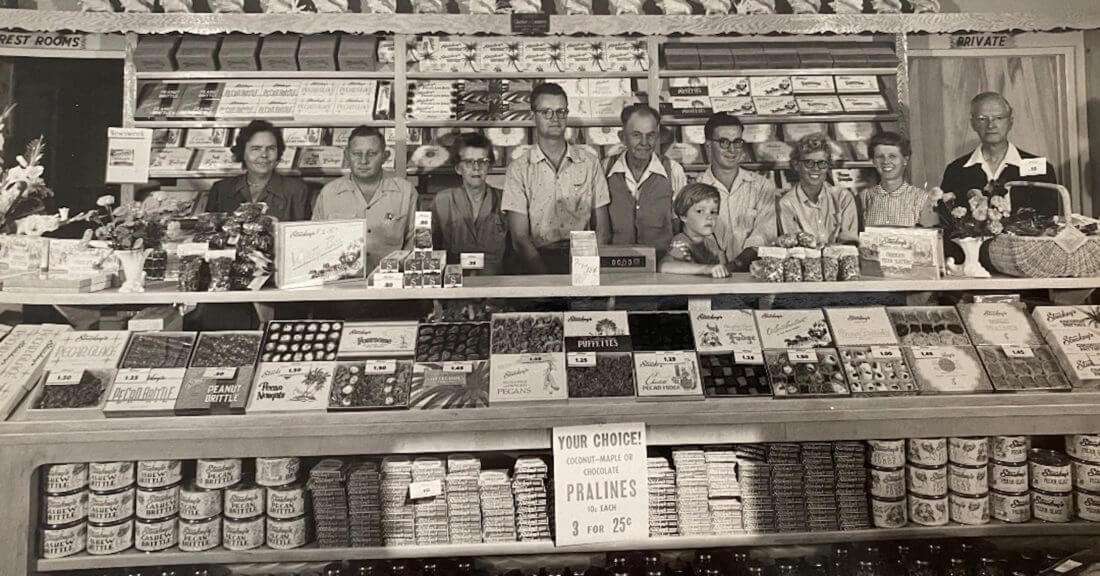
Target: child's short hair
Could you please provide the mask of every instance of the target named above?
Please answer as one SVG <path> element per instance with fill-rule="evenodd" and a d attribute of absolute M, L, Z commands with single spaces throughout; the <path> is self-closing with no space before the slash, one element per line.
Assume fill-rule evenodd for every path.
<path fill-rule="evenodd" d="M 698 182 L 694 182 L 684 186 L 676 197 L 673 203 L 673 210 L 678 217 L 684 218 L 691 207 L 700 202 L 706 200 L 712 200 L 720 206 L 721 202 L 721 196 L 718 190 L 714 186 Z"/>

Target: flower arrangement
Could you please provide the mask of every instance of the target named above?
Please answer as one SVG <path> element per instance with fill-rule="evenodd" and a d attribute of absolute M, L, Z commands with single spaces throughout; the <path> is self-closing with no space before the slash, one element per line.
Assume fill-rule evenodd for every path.
<path fill-rule="evenodd" d="M 96 204 L 101 207 L 102 213 L 97 212 L 93 219 L 99 225 L 94 232 L 94 238 L 104 243 L 110 248 L 121 251 L 160 247 L 165 231 L 165 221 L 159 213 L 149 212 L 137 205 L 129 205 L 111 209 L 115 202 L 114 198 L 108 195 L 100 197 Z"/>
<path fill-rule="evenodd" d="M 1007 196 L 997 193 L 993 187 L 988 186 L 986 190 L 972 189 L 967 192 L 965 198 L 959 198 L 955 193 L 946 193 L 937 187 L 932 190 L 932 200 L 935 204 L 936 211 L 940 218 L 944 234 L 947 239 L 997 236 L 1005 231 L 1005 221 L 1011 214 L 1011 207 Z"/>
<path fill-rule="evenodd" d="M 43 137 L 38 137 L 27 144 L 24 153 L 17 157 L 17 165 L 5 170 L 0 165 L 0 230 L 11 232 L 15 229 L 16 221 L 42 211 L 44 207 L 44 201 L 53 196 L 53 192 L 47 187 L 42 177 L 45 168 L 41 164 L 45 149 Z M 16 104 L 10 104 L 0 114 L 0 154 L 4 148 L 3 132 Z"/>

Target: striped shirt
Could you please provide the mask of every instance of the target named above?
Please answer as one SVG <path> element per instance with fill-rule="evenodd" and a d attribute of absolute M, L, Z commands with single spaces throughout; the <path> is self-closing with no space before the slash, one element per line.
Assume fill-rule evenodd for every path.
<path fill-rule="evenodd" d="M 922 214 L 931 210 L 930 199 L 931 195 L 928 191 L 904 182 L 898 189 L 892 192 L 886 192 L 880 184 L 864 190 L 861 195 L 861 201 L 865 226 L 890 226 L 913 227 L 920 222 Z"/>
<path fill-rule="evenodd" d="M 731 261 L 739 256 L 745 248 L 771 245 L 777 237 L 776 228 L 775 199 L 777 193 L 771 181 L 761 175 L 742 168 L 728 189 L 716 176 L 709 167 L 696 181 L 713 186 L 720 192 L 721 200 L 715 234 L 719 245 L 723 247 L 727 260 Z"/>

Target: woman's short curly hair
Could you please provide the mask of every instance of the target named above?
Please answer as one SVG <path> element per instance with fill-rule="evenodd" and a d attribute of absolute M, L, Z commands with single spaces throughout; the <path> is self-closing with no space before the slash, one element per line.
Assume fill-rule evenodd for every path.
<path fill-rule="evenodd" d="M 239 162 L 243 164 L 245 156 L 245 147 L 249 140 L 258 133 L 267 132 L 272 134 L 276 141 L 278 155 L 276 161 L 281 160 L 286 148 L 286 145 L 281 130 L 268 121 L 264 120 L 253 120 L 246 126 L 238 130 L 234 143 L 231 149 L 234 161 Z"/>
<path fill-rule="evenodd" d="M 825 152 L 831 162 L 835 160 L 831 146 L 830 138 L 824 133 L 816 133 L 803 136 L 793 147 L 791 158 L 792 165 L 796 164 L 811 154 L 817 152 Z"/>

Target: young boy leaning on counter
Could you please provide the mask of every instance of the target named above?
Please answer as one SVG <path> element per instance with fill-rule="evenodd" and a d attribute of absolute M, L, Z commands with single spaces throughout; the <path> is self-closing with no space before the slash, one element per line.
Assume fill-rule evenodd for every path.
<path fill-rule="evenodd" d="M 715 234 L 715 227 L 720 211 L 721 196 L 718 190 L 710 185 L 696 182 L 685 186 L 674 200 L 673 208 L 683 225 L 683 231 L 672 238 L 669 249 L 660 262 L 660 273 L 709 275 L 715 278 L 725 278 L 730 276 L 726 255 L 718 243 Z"/>

